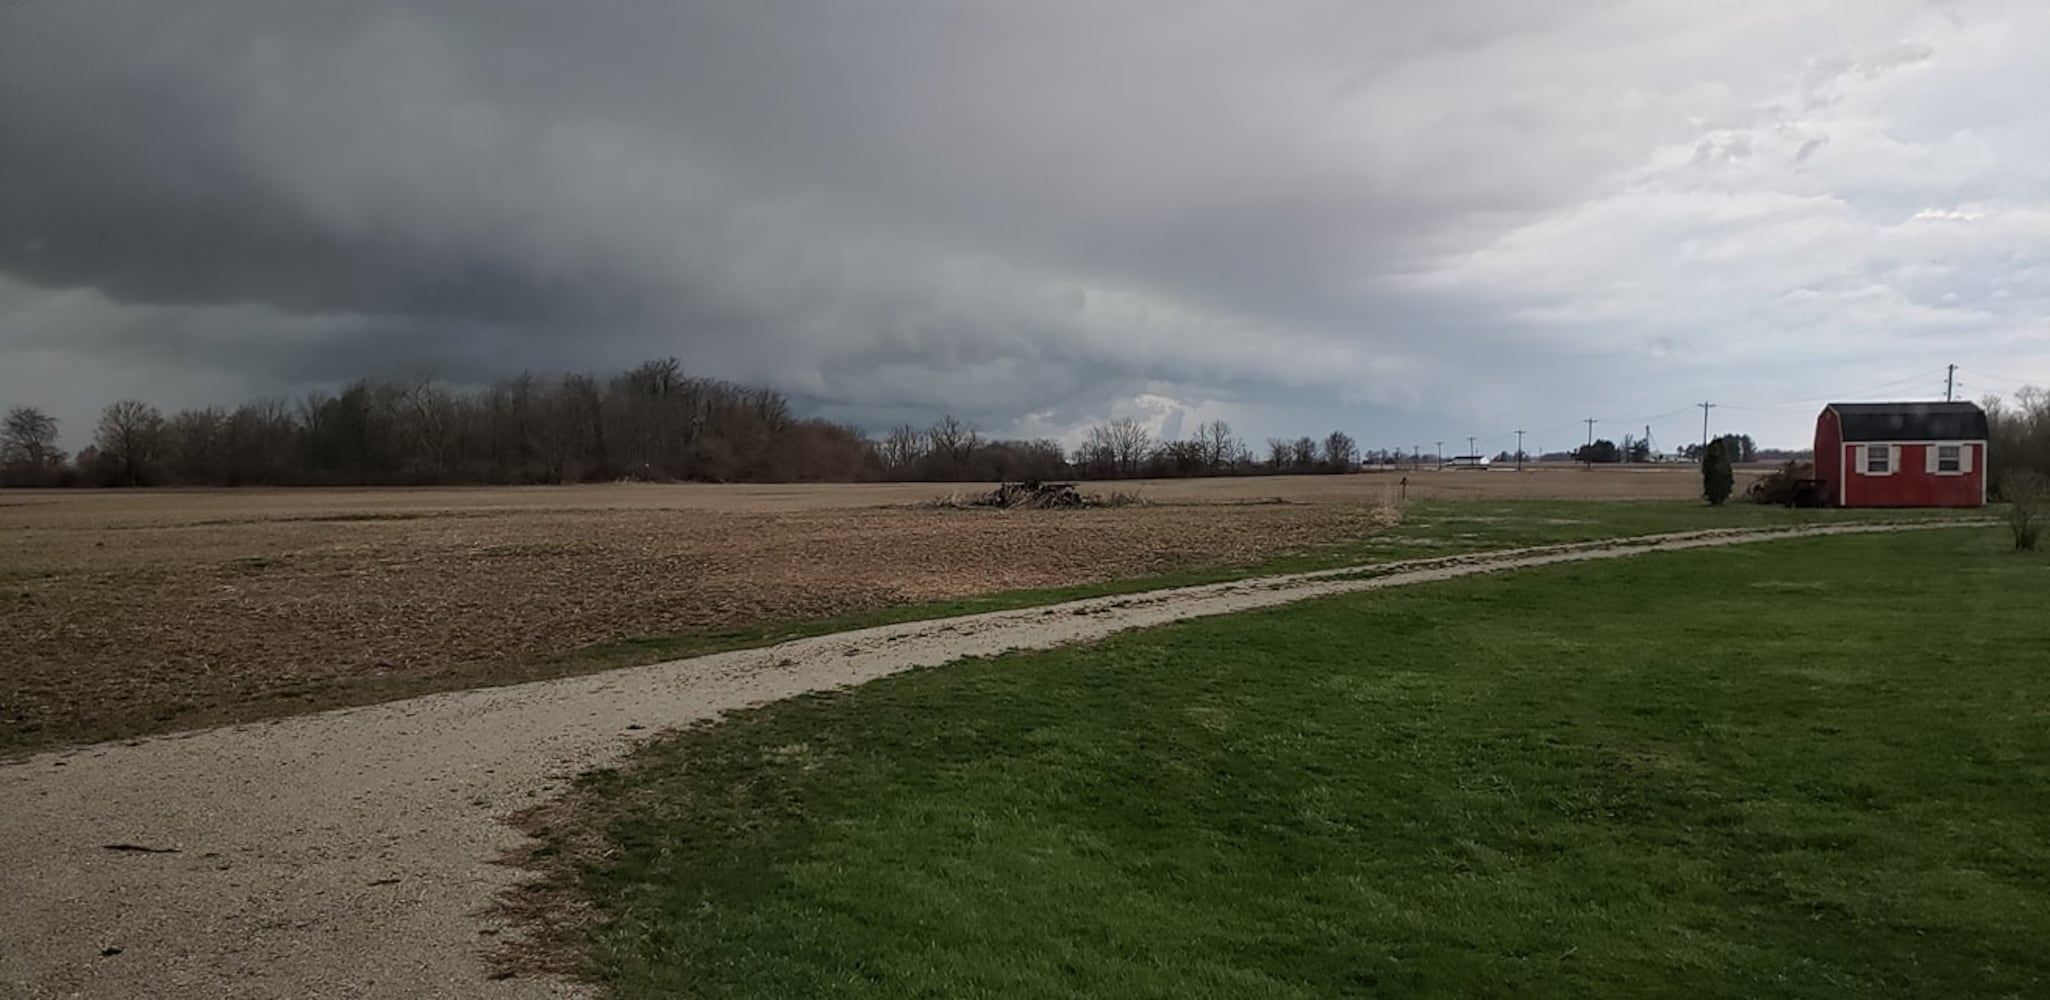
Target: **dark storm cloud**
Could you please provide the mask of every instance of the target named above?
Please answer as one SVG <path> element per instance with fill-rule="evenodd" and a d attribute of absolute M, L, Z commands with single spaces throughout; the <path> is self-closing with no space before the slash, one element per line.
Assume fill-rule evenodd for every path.
<path fill-rule="evenodd" d="M 10 401 L 61 378 L 81 401 L 144 385 L 152 368 L 191 374 L 174 406 L 211 391 L 272 392 L 364 374 L 428 370 L 463 381 L 534 367 L 609 368 L 672 353 L 705 374 L 773 383 L 812 410 L 874 426 L 953 410 L 994 429 L 1059 435 L 1115 412 L 1167 422 L 1225 416 L 1258 436 L 1291 421 L 1477 424 L 1573 417 L 1592 406 L 1629 414 L 1735 384 L 1776 352 L 1839 358 L 1880 324 L 1898 348 L 1844 376 L 1921 366 L 1974 346 L 2046 360 L 2030 310 L 2044 301 L 2044 134 L 2024 93 L 2043 93 L 2044 14 L 2006 4 L 1774 2 L 1716 8 L 1656 1 L 1237 4 L 152 4 L 85 0 L 0 7 L 0 393 Z"/>

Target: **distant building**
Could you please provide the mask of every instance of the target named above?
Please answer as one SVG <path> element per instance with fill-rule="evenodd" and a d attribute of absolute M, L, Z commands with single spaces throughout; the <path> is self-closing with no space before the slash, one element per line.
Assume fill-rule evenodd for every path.
<path fill-rule="evenodd" d="M 1452 456 L 1443 463 L 1443 467 L 1453 469 L 1463 469 L 1486 470 L 1490 464 L 1490 459 L 1485 456 L 1477 455 Z"/>
<path fill-rule="evenodd" d="M 1979 507 L 1986 503 L 1986 455 L 1989 426 L 1984 412 L 1971 403 L 1902 402 L 1894 403 L 1832 403 L 1818 417 L 1815 440 L 1815 474 L 1825 498 L 1841 507 Z"/>

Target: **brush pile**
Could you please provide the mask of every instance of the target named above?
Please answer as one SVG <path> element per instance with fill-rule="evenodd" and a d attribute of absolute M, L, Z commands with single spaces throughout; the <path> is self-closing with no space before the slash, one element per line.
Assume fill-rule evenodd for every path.
<path fill-rule="evenodd" d="M 1815 475 L 1814 464 L 1790 461 L 1777 470 L 1755 481 L 1748 490 L 1750 499 L 1757 503 L 1804 507 L 1820 507 L 1824 504 L 1823 484 Z"/>
<path fill-rule="evenodd" d="M 1004 483 L 985 497 L 984 505 L 1008 509 L 1071 509 L 1089 506 L 1087 499 L 1074 483 L 1045 483 L 1034 481 Z"/>
<path fill-rule="evenodd" d="M 957 494 L 933 502 L 932 506 L 948 508 L 992 508 L 1010 510 L 1046 510 L 1118 507 L 1144 503 L 1136 494 L 1119 492 L 1104 496 L 1083 493 L 1075 483 L 1056 483 L 1035 481 L 1005 482 L 989 493 Z"/>

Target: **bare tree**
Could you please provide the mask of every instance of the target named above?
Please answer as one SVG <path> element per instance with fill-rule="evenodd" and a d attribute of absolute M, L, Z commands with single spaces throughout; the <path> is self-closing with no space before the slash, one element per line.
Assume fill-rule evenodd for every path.
<path fill-rule="evenodd" d="M 587 438 L 590 426 L 581 412 L 580 402 L 566 377 L 545 377 L 537 389 L 535 443 L 544 481 L 557 484 L 574 483 L 582 478 L 586 457 L 591 451 Z"/>
<path fill-rule="evenodd" d="M 985 448 L 984 455 L 1002 451 L 1006 457 L 1002 474 L 991 478 L 1008 478 L 1026 480 L 1049 480 L 1069 475 L 1069 469 L 1059 442 L 1048 439 L 1025 441 L 1003 441 L 993 443 Z"/>
<path fill-rule="evenodd" d="M 1150 432 L 1137 419 L 1119 418 L 1108 423 L 1091 427 L 1082 446 L 1077 450 L 1075 463 L 1083 474 L 1095 478 L 1127 478 L 1137 476 L 1147 467 L 1154 454 Z"/>
<path fill-rule="evenodd" d="M 457 459 L 456 443 L 458 406 L 454 393 L 430 376 L 423 376 L 400 388 L 396 398 L 395 431 L 408 453 L 402 464 L 404 478 L 416 482 L 440 483 L 452 480 Z"/>
<path fill-rule="evenodd" d="M 979 430 L 948 413 L 938 420 L 927 432 L 928 450 L 935 456 L 946 461 L 956 469 L 964 468 L 982 442 Z"/>
<path fill-rule="evenodd" d="M 1330 472 L 1350 472 L 1357 461 L 1357 447 L 1353 438 L 1341 431 L 1333 430 L 1323 442 L 1323 462 Z"/>
<path fill-rule="evenodd" d="M 1120 475 L 1130 477 L 1139 473 L 1150 451 L 1151 434 L 1138 420 L 1127 417 L 1114 420 L 1105 428 L 1107 442 L 1110 447 L 1112 458 Z"/>
<path fill-rule="evenodd" d="M 1228 423 L 1222 420 L 1213 420 L 1199 428 L 1196 439 L 1201 448 L 1203 464 L 1207 472 L 1214 475 L 1227 471 L 1243 450 L 1243 446 L 1233 434 Z"/>
<path fill-rule="evenodd" d="M 1080 475 L 1091 478 L 1103 479 L 1117 476 L 1118 472 L 1114 449 L 1110 442 L 1108 430 L 1100 425 L 1090 429 L 1083 443 L 1077 450 L 1074 457 L 1074 463 Z"/>
<path fill-rule="evenodd" d="M 333 396 L 318 392 L 309 394 L 301 403 L 303 460 L 312 481 L 334 484 L 382 483 L 391 481 L 396 445 L 392 431 L 393 411 L 389 387 L 358 379 Z"/>
<path fill-rule="evenodd" d="M 780 434 L 774 447 L 775 457 L 770 464 L 780 478 L 796 481 L 853 482 L 872 478 L 878 466 L 878 456 L 871 443 L 859 430 L 821 420 L 809 419 L 795 421 Z"/>
<path fill-rule="evenodd" d="M 893 478 L 910 478 L 927 453 L 927 442 L 924 434 L 910 424 L 904 423 L 892 428 L 885 437 L 880 447 L 881 458 L 887 474 Z"/>
<path fill-rule="evenodd" d="M 2015 394 L 2013 406 L 1997 397 L 1987 397 L 1983 403 L 1989 426 L 1989 442 L 1986 454 L 1988 482 L 2005 491 L 2005 482 L 2012 473 L 2027 469 L 2050 475 L 2050 395 L 2035 387 L 2026 387 Z"/>
<path fill-rule="evenodd" d="M 163 449 L 164 419 L 156 407 L 134 400 L 122 400 L 105 407 L 96 429 L 95 446 L 107 479 L 121 485 L 145 485 L 154 477 Z"/>
<path fill-rule="evenodd" d="M 1318 447 L 1315 440 L 1307 436 L 1296 438 L 1291 447 L 1291 461 L 1293 469 L 1297 471 L 1313 471 L 1317 463 Z"/>
<path fill-rule="evenodd" d="M 1149 462 L 1148 475 L 1185 477 L 1198 476 L 1208 471 L 1207 448 L 1201 440 L 1191 440 L 1162 442 L 1152 452 Z"/>
<path fill-rule="evenodd" d="M 686 380 L 677 358 L 649 361 L 611 379 L 606 392 L 607 438 L 623 451 L 625 472 L 639 479 L 656 480 L 673 476 L 664 447 L 671 445 L 691 446 L 702 431 L 707 415 L 686 397 Z"/>
<path fill-rule="evenodd" d="M 226 430 L 227 467 L 222 485 L 281 485 L 301 482 L 305 478 L 302 426 L 282 399 L 266 399 L 249 403 L 237 408 L 228 419 Z"/>
<path fill-rule="evenodd" d="M 1269 438 L 1266 443 L 1268 450 L 1267 466 L 1270 472 L 1278 473 L 1286 470 L 1293 462 L 1294 450 L 1292 442 L 1281 438 Z"/>
<path fill-rule="evenodd" d="M 224 479 L 229 461 L 227 435 L 228 415 L 215 408 L 183 410 L 171 417 L 164 427 L 164 451 L 171 476 L 175 482 L 197 485 L 217 483 Z"/>
<path fill-rule="evenodd" d="M 10 409 L 0 426 L 0 467 L 4 467 L 7 482 L 25 485 L 42 485 L 50 481 L 65 459 L 65 454 L 56 445 L 59 427 L 56 420 L 34 407 L 21 406 Z"/>

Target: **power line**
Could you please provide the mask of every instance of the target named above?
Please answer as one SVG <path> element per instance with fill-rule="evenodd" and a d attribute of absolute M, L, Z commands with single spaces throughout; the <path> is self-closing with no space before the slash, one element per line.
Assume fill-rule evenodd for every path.
<path fill-rule="evenodd" d="M 1615 421 L 1630 424 L 1646 424 L 1675 416 L 1693 408 L 1692 406 L 1686 406 L 1659 414 Z"/>
<path fill-rule="evenodd" d="M 1728 408 L 1746 411 L 1757 411 L 1818 404 L 1850 399 L 1917 382 L 1923 382 L 1941 373 L 1941 370 L 1934 370 L 1859 390 L 1837 393 L 1821 397 L 1760 404 L 1720 404 Z"/>
<path fill-rule="evenodd" d="M 2035 381 L 2014 378 L 2010 376 L 1989 372 L 1980 372 L 1975 374 L 1974 378 L 1983 381 L 1996 382 L 2012 389 L 2043 388 L 2050 383 L 2050 379 Z"/>

